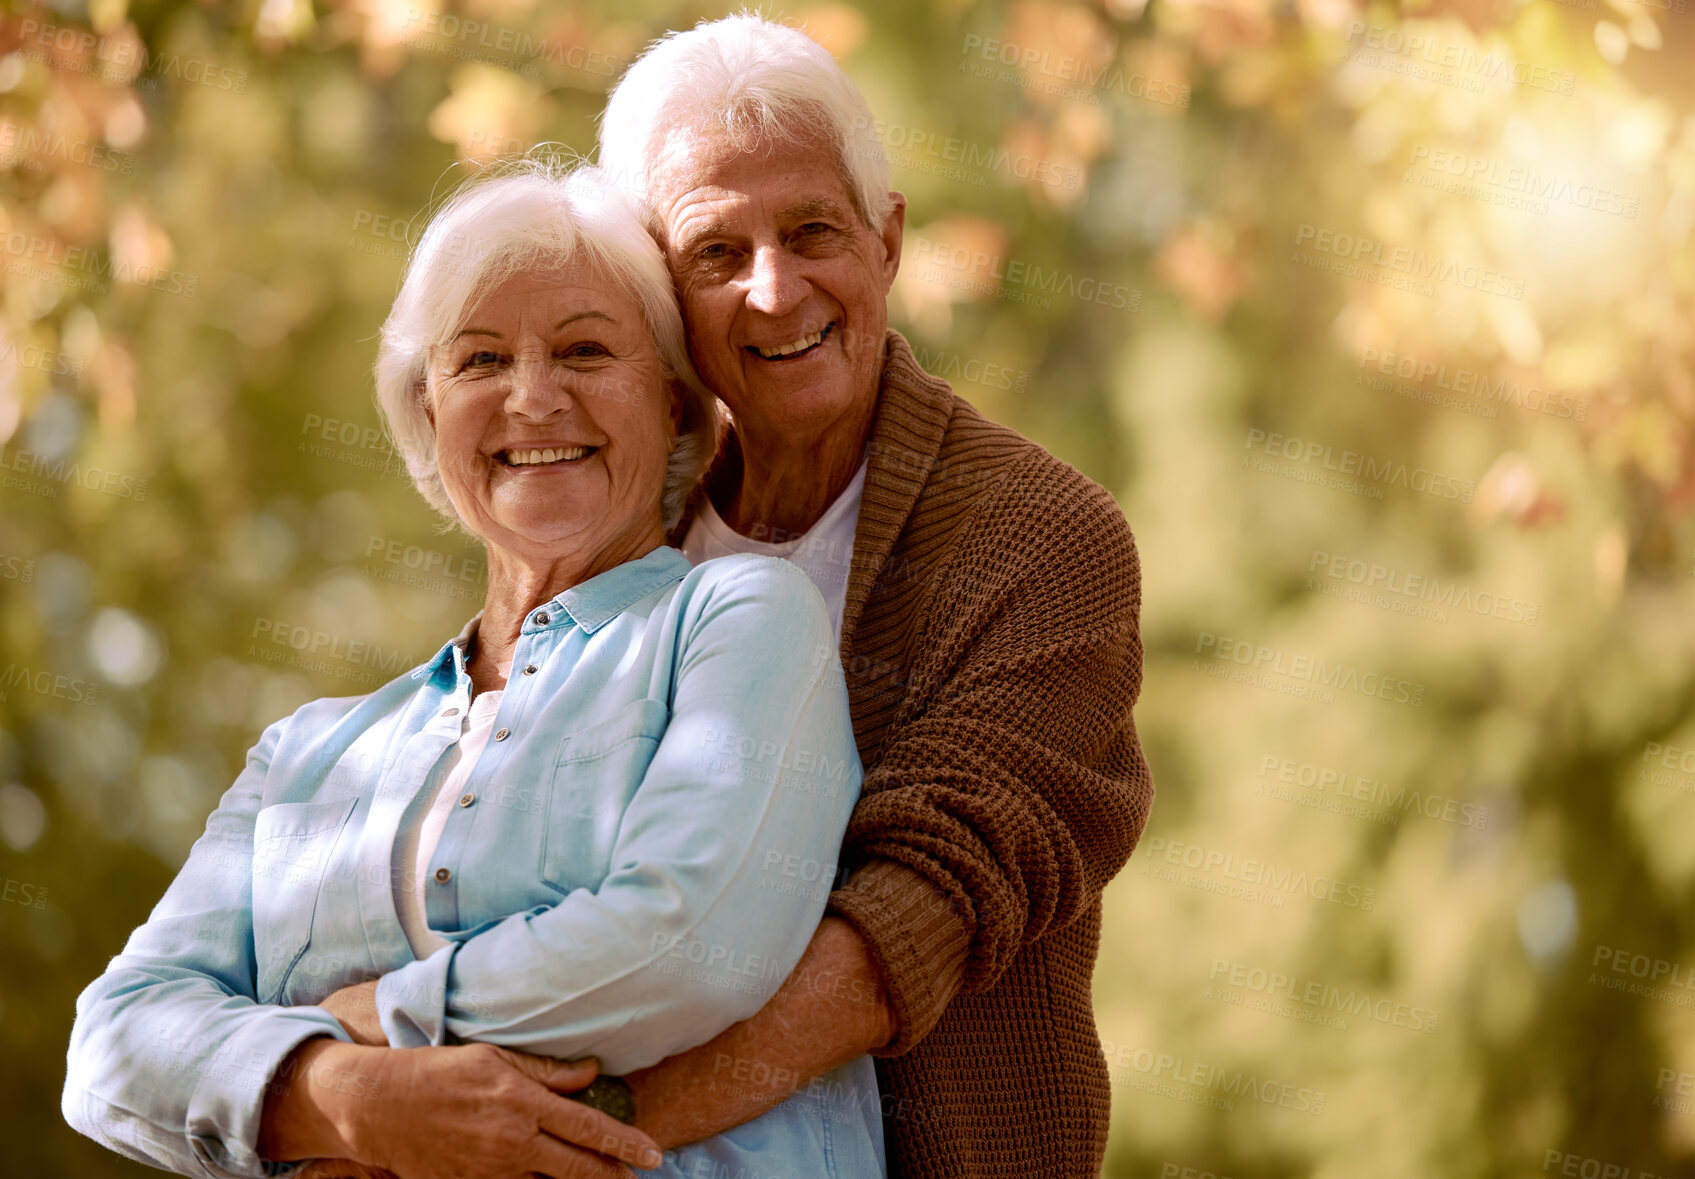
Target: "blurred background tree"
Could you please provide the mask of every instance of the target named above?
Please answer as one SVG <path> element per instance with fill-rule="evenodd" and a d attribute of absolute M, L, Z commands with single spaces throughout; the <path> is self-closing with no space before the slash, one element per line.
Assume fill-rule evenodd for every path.
<path fill-rule="evenodd" d="M 1391 7 L 1340 0 L 945 0 L 825 2 L 772 10 L 830 48 L 866 91 L 911 210 L 893 312 L 926 363 L 991 416 L 1022 430 L 1115 491 L 1140 540 L 1148 664 L 1138 719 L 1160 795 L 1144 844 L 1110 890 L 1096 996 L 1115 1094 L 1110 1177 L 1422 1177 L 1695 1175 L 1695 647 L 1691 349 L 1695 22 L 1683 0 L 1473 0 Z M 0 909 L 1 1174 L 83 1176 L 145 1173 L 66 1129 L 56 1108 L 74 998 L 150 910 L 263 726 L 313 696 L 365 692 L 434 650 L 481 603 L 481 551 L 439 531 L 384 442 L 368 379 L 376 337 L 425 207 L 483 162 L 549 140 L 587 154 L 605 92 L 650 38 L 729 11 L 725 6 L 513 0 L 59 0 L 0 16 Z"/>

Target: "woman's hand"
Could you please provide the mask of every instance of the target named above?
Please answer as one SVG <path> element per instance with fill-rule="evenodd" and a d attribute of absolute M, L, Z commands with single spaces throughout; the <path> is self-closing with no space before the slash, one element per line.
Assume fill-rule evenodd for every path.
<path fill-rule="evenodd" d="M 321 1039 L 302 1044 L 298 1083 L 275 1089 L 267 1101 L 260 1143 L 261 1157 L 281 1161 L 318 1157 L 322 1179 L 383 1179 L 382 1171 L 407 1179 L 528 1179 L 536 1173 L 554 1179 L 628 1179 L 630 1171 L 614 1159 L 645 1168 L 658 1167 L 662 1156 L 653 1140 L 638 1130 L 560 1094 L 586 1087 L 599 1072 L 596 1060 L 567 1063 L 483 1044 L 401 1050 L 368 1048 Z"/>

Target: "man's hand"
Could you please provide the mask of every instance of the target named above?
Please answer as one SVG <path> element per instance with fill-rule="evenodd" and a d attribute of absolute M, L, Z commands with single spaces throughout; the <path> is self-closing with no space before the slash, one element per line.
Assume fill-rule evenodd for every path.
<path fill-rule="evenodd" d="M 400 1179 L 392 1173 L 382 1168 L 345 1159 L 315 1159 L 290 1179 Z"/>
<path fill-rule="evenodd" d="M 377 980 L 347 986 L 333 993 L 319 1005 L 338 1020 L 356 1045 L 387 1047 L 388 1042 L 379 1021 L 376 1003 Z"/>
<path fill-rule="evenodd" d="M 311 1159 L 320 1179 L 386 1179 L 388 1172 L 409 1179 L 530 1179 L 535 1171 L 555 1179 L 631 1179 L 625 1163 L 651 1169 L 662 1162 L 657 1145 L 644 1133 L 562 1095 L 585 1087 L 600 1071 L 594 1059 L 568 1063 L 478 1043 L 392 1052 L 319 1037 L 302 1044 L 277 1073 L 290 1079 L 271 1083 L 265 1102 L 258 1143 L 260 1157 L 275 1161 Z"/>
<path fill-rule="evenodd" d="M 636 1095 L 637 1125 L 667 1149 L 699 1140 L 758 1117 L 822 1074 L 894 1039 L 897 1030 L 877 967 L 859 933 L 845 921 L 826 916 L 797 967 L 764 1008 L 747 1021 L 733 1026 L 712 1040 L 626 1077 Z"/>

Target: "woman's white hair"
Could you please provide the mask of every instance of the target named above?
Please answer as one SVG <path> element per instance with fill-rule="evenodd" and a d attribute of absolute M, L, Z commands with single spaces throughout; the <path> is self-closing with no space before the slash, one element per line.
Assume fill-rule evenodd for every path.
<path fill-rule="evenodd" d="M 808 142 L 821 133 L 839 158 L 842 175 L 868 228 L 879 230 L 890 211 L 890 166 L 863 94 L 825 49 L 800 31 L 745 12 L 659 38 L 630 66 L 610 97 L 599 124 L 599 162 L 613 181 L 645 202 L 649 200 L 647 169 L 671 132 L 710 131 L 725 133 L 743 151 Z"/>
<path fill-rule="evenodd" d="M 435 431 L 426 412 L 423 390 L 428 349 L 455 336 L 479 298 L 516 273 L 582 262 L 637 301 L 657 349 L 665 378 L 677 383 L 684 406 L 676 444 L 670 455 L 661 503 L 663 526 L 671 529 L 718 449 L 721 412 L 689 361 L 681 316 L 665 261 L 630 199 L 609 184 L 601 170 L 541 153 L 493 166 L 460 188 L 435 213 L 413 250 L 399 294 L 384 325 L 375 368 L 377 397 L 394 444 L 424 499 L 449 520 L 470 531 L 448 499 L 439 471 Z"/>

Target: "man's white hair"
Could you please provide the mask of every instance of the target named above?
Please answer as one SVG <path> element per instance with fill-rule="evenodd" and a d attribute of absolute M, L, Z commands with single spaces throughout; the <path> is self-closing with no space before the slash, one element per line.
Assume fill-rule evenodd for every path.
<path fill-rule="evenodd" d="M 401 289 L 384 324 L 375 369 L 377 398 L 393 440 L 423 498 L 447 519 L 469 530 L 448 499 L 440 474 L 435 432 L 423 404 L 428 349 L 454 337 L 479 299 L 517 273 L 578 263 L 586 264 L 603 281 L 624 291 L 639 304 L 661 360 L 663 378 L 676 381 L 684 405 L 675 448 L 670 454 L 661 502 L 662 524 L 672 528 L 716 452 L 722 423 L 719 408 L 690 363 L 681 316 L 665 262 L 631 200 L 608 183 L 598 169 L 543 155 L 506 163 L 465 184 L 436 212 L 413 251 Z"/>
<path fill-rule="evenodd" d="M 842 176 L 867 227 L 878 232 L 891 209 L 889 163 L 863 94 L 825 49 L 800 31 L 746 12 L 670 34 L 653 43 L 629 68 L 611 95 L 600 121 L 599 161 L 612 180 L 644 202 L 651 200 L 649 170 L 671 133 L 724 132 L 740 150 L 800 144 L 821 135 L 839 159 Z"/>

